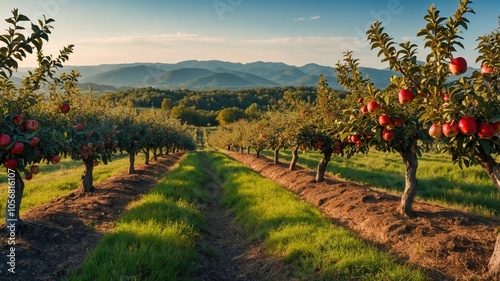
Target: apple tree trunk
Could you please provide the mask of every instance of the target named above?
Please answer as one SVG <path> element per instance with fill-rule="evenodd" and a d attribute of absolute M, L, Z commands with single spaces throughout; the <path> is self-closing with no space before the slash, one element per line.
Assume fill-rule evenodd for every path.
<path fill-rule="evenodd" d="M 292 158 L 290 163 L 289 170 L 291 171 L 295 170 L 296 165 L 298 158 L 298 151 L 299 147 L 297 145 L 292 151 Z"/>
<path fill-rule="evenodd" d="M 84 193 L 91 192 L 95 191 L 95 187 L 93 185 L 93 167 L 94 169 L 93 161 L 91 158 L 87 158 L 89 159 L 83 161 L 85 166 L 85 171 L 82 177 L 82 188 Z"/>
<path fill-rule="evenodd" d="M 146 165 L 150 165 L 150 149 L 148 148 L 144 148 L 143 151 L 145 154 L 145 163 Z"/>
<path fill-rule="evenodd" d="M 320 160 L 317 167 L 316 176 L 315 178 L 316 182 L 323 182 L 324 180 L 324 176 L 326 171 L 327 165 L 329 162 L 331 158 L 331 156 L 333 152 L 332 150 L 328 150 L 323 152 L 323 156 Z"/>
<path fill-rule="evenodd" d="M 256 158 L 259 158 L 260 156 L 261 149 L 256 149 Z"/>
<path fill-rule="evenodd" d="M 251 148 L 249 147 L 247 147 L 247 154 L 251 154 L 250 153 Z"/>
<path fill-rule="evenodd" d="M 279 164 L 279 150 L 281 149 L 277 148 L 279 149 L 274 149 L 274 164 Z"/>
<path fill-rule="evenodd" d="M 7 169 L 7 172 L 9 188 L 6 207 L 5 212 L 5 224 L 4 228 L 5 232 L 10 233 L 15 233 L 18 229 L 21 224 L 20 215 L 20 208 L 25 186 L 24 182 L 20 174 L 17 169 Z"/>
<path fill-rule="evenodd" d="M 416 153 L 410 149 L 407 151 L 400 152 L 401 156 L 402 156 L 405 168 L 405 188 L 402 195 L 401 199 L 400 210 L 400 214 L 409 217 L 414 216 L 414 213 L 412 207 L 416 193 L 417 187 L 417 183 L 416 174 L 418 166 L 418 161 Z"/>
<path fill-rule="evenodd" d="M 129 174 L 133 174 L 135 171 L 135 159 L 136 153 L 134 149 L 133 149 L 128 152 L 129 154 L 129 168 L 128 172 Z"/>
<path fill-rule="evenodd" d="M 496 188 L 500 191 L 500 166 L 491 155 L 486 152 L 479 147 L 475 157 L 478 159 L 480 164 L 492 180 Z M 490 258 L 488 266 L 490 276 L 496 280 L 500 279 L 500 234 L 499 232 L 496 242 L 492 256 Z"/>

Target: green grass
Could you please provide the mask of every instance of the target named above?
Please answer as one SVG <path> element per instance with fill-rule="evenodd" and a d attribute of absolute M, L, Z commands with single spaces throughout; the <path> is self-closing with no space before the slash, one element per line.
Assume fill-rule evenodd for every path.
<path fill-rule="evenodd" d="M 500 215 L 500 194 L 482 168 L 478 166 L 462 169 L 451 163 L 451 157 L 443 154 L 427 153 L 420 158 L 417 173 L 418 184 L 417 197 L 430 202 L 448 206 L 487 217 Z M 402 160 L 399 154 L 370 151 L 370 154 L 356 155 L 349 159 L 337 156 L 333 156 L 327 167 L 327 172 L 339 178 L 384 189 L 391 192 L 400 193 L 404 190 L 404 168 Z M 321 156 L 318 152 L 299 153 L 298 164 L 315 169 Z M 279 156 L 288 162 L 291 158 L 291 151 L 285 151 Z M 266 151 L 263 155 L 272 156 L 272 152 Z"/>
<path fill-rule="evenodd" d="M 271 253 L 284 257 L 285 261 L 296 263 L 302 270 L 302 278 L 308 280 L 314 279 L 321 280 L 427 280 L 423 273 L 413 268 L 399 263 L 393 258 L 360 240 L 355 234 L 337 226 L 333 226 L 329 220 L 321 215 L 318 210 L 305 202 L 298 199 L 295 195 L 271 181 L 260 176 L 248 168 L 221 154 L 209 152 L 210 164 L 223 184 L 224 194 L 223 203 L 234 211 L 238 220 L 244 226 L 246 233 L 254 239 L 263 239 Z"/>
<path fill-rule="evenodd" d="M 118 222 L 117 229 L 113 232 L 104 236 L 97 248 L 85 262 L 81 270 L 71 276 L 70 280 L 191 280 L 190 274 L 197 260 L 197 253 L 195 247 L 195 241 L 206 224 L 198 207 L 199 203 L 207 201 L 209 196 L 203 190 L 207 177 L 197 153 L 191 152 L 148 194 L 138 201 L 131 204 L 130 208 Z"/>
<path fill-rule="evenodd" d="M 69 193 L 81 187 L 81 177 L 84 172 L 83 161 L 74 161 L 70 159 L 62 159 L 60 163 L 56 165 L 50 165 L 40 164 L 40 173 L 34 176 L 32 180 L 25 180 L 25 187 L 21 207 L 21 215 L 25 213 L 32 207 L 49 202 L 53 199 Z M 94 168 L 93 174 L 94 176 L 94 183 L 96 184 L 119 172 L 127 170 L 129 163 L 128 154 L 117 155 L 111 162 L 106 165 L 101 164 Z M 7 196 L 7 177 L 6 173 L 0 173 L 0 180 L 0 210 L 4 210 Z M 144 163 L 144 154 L 140 153 L 136 158 L 136 164 Z M 0 223 L 4 222 L 3 215 Z"/>

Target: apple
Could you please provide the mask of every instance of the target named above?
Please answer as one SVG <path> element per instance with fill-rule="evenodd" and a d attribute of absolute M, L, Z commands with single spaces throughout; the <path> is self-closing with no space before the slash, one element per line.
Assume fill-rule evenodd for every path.
<path fill-rule="evenodd" d="M 406 121 L 402 118 L 398 117 L 392 117 L 392 122 L 395 127 L 403 127 L 405 122 Z"/>
<path fill-rule="evenodd" d="M 483 64 L 481 68 L 480 72 L 482 75 L 489 74 L 492 72 L 493 72 L 493 67 L 490 66 L 486 64 Z"/>
<path fill-rule="evenodd" d="M 73 127 L 73 128 L 78 131 L 82 131 L 84 128 L 82 124 L 78 124 Z"/>
<path fill-rule="evenodd" d="M 30 142 L 30 147 L 36 147 L 39 143 L 39 139 L 38 137 L 34 137 L 29 140 Z"/>
<path fill-rule="evenodd" d="M 458 123 L 456 122 L 452 122 L 452 124 L 448 123 L 443 124 L 442 129 L 443 134 L 447 137 L 451 138 L 456 136 L 458 135 L 460 131 L 459 130 Z"/>
<path fill-rule="evenodd" d="M 386 141 L 391 141 L 395 138 L 395 134 L 394 131 L 390 130 L 389 130 L 386 128 L 385 127 L 382 131 L 382 138 Z"/>
<path fill-rule="evenodd" d="M 377 102 L 373 101 L 371 101 L 367 104 L 367 108 L 369 112 L 376 113 L 380 111 L 380 106 Z"/>
<path fill-rule="evenodd" d="M 56 164 L 60 162 L 60 156 L 58 155 L 54 155 L 51 159 L 51 163 L 54 164 Z"/>
<path fill-rule="evenodd" d="M 25 126 L 26 130 L 30 131 L 34 131 L 38 129 L 39 127 L 39 125 L 37 121 L 35 120 L 27 120 L 25 124 Z"/>
<path fill-rule="evenodd" d="M 16 169 L 18 166 L 18 160 L 13 158 L 9 158 L 11 159 L 6 159 L 3 163 L 4 166 L 9 169 Z"/>
<path fill-rule="evenodd" d="M 383 127 L 392 126 L 393 124 L 391 117 L 390 117 L 386 115 L 381 115 L 378 120 L 379 124 Z"/>
<path fill-rule="evenodd" d="M 435 139 L 441 139 L 443 135 L 442 128 L 442 126 L 438 124 L 433 124 L 429 129 L 429 135 Z"/>
<path fill-rule="evenodd" d="M 11 140 L 10 136 L 7 135 L 2 133 L 1 135 L 0 133 L 0 147 L 4 147 L 8 146 L 11 142 Z"/>
<path fill-rule="evenodd" d="M 301 147 L 300 145 L 300 149 L 303 151 L 304 151 L 308 148 L 307 147 L 306 145 L 302 145 Z"/>
<path fill-rule="evenodd" d="M 369 113 L 368 109 L 369 108 L 365 105 L 361 107 L 360 110 L 363 114 L 363 115 L 367 115 Z"/>
<path fill-rule="evenodd" d="M 30 167 L 30 170 L 32 174 L 38 174 L 39 172 L 39 166 L 35 165 L 34 165 Z"/>
<path fill-rule="evenodd" d="M 63 112 L 64 114 L 69 112 L 70 110 L 70 104 L 67 102 L 65 102 L 61 104 L 59 108 L 62 114 Z"/>
<path fill-rule="evenodd" d="M 363 98 L 359 98 L 358 101 L 359 104 L 362 104 L 364 100 Z"/>
<path fill-rule="evenodd" d="M 98 166 L 98 161 L 95 161 L 94 159 L 93 164 L 94 168 L 96 166 Z"/>
<path fill-rule="evenodd" d="M 358 135 L 352 135 L 350 139 L 351 142 L 353 143 L 357 143 L 361 141 L 361 137 Z"/>
<path fill-rule="evenodd" d="M 26 172 L 25 173 L 25 179 L 27 180 L 31 180 L 33 177 L 33 173 L 28 171 Z"/>
<path fill-rule="evenodd" d="M 412 90 L 408 89 L 401 89 L 398 94 L 398 97 L 401 104 L 405 105 L 409 104 L 413 101 L 415 96 Z"/>
<path fill-rule="evenodd" d="M 492 139 L 495 133 L 495 129 L 491 124 L 485 123 L 480 123 L 478 126 L 477 130 L 477 134 L 480 139 Z"/>
<path fill-rule="evenodd" d="M 444 102 L 448 102 L 450 99 L 450 94 L 444 94 L 443 97 Z"/>
<path fill-rule="evenodd" d="M 471 135 L 477 132 L 477 124 L 475 118 L 470 116 L 465 116 L 460 119 L 458 125 L 460 133 L 464 134 L 465 135 Z"/>
<path fill-rule="evenodd" d="M 496 133 L 500 133 L 500 122 L 493 122 L 492 125 L 494 128 Z"/>
<path fill-rule="evenodd" d="M 24 143 L 18 141 L 17 143 L 16 141 L 10 150 L 11 155 L 12 154 L 16 154 L 18 155 L 23 153 L 25 148 L 25 147 Z"/>
<path fill-rule="evenodd" d="M 23 116 L 22 116 L 18 114 L 19 115 L 15 115 L 13 118 L 13 123 L 18 126 L 20 126 L 23 122 L 24 121 Z"/>
<path fill-rule="evenodd" d="M 459 57 L 452 59 L 449 65 L 449 69 L 452 74 L 455 75 L 460 75 L 466 72 L 467 68 L 467 64 L 466 60 L 462 57 Z"/>

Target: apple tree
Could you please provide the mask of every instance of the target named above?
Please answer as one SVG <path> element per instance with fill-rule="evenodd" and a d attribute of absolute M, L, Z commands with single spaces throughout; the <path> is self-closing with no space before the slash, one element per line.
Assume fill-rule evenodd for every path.
<path fill-rule="evenodd" d="M 53 122 L 38 110 L 42 106 L 44 97 L 39 91 L 42 87 L 56 88 L 60 81 L 54 74 L 69 57 L 72 50 L 72 45 L 63 48 L 58 57 L 44 56 L 42 48 L 53 28 L 50 24 L 54 20 L 44 18 L 35 23 L 30 22 L 29 18 L 19 13 L 17 9 L 13 9 L 11 17 L 5 20 L 9 25 L 6 34 L 0 35 L 0 90 L 2 94 L 0 98 L 0 163 L 6 168 L 9 175 L 13 174 L 12 180 L 9 180 L 10 187 L 7 200 L 5 217 L 6 219 L 5 230 L 16 230 L 18 226 L 22 225 L 19 215 L 25 184 L 24 180 L 30 180 L 39 170 L 38 164 L 44 160 L 48 162 L 57 163 L 64 142 L 63 133 L 55 128 Z M 15 85 L 11 78 L 21 61 L 35 52 L 38 64 L 34 70 L 25 75 L 21 86 Z M 30 23 L 31 31 L 26 31 L 24 23 Z M 24 174 L 24 179 L 20 174 Z"/>

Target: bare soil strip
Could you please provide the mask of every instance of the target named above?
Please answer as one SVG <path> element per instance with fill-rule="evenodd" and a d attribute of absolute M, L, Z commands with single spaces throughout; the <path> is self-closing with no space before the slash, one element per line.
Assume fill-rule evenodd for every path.
<path fill-rule="evenodd" d="M 284 263 L 280 257 L 270 255 L 264 245 L 258 241 L 250 242 L 244 232 L 241 225 L 236 221 L 234 215 L 228 209 L 221 205 L 222 193 L 223 192 L 220 184 L 206 163 L 204 163 L 205 169 L 211 179 L 206 188 L 210 196 L 210 202 L 203 209 L 207 224 L 202 239 L 203 248 L 199 250 L 202 256 L 200 264 L 196 271 L 197 280 L 212 281 L 261 280 L 285 281 L 292 280 L 299 280 L 295 277 L 297 270 L 293 265 Z"/>
<path fill-rule="evenodd" d="M 136 173 L 130 175 L 125 172 L 113 176 L 97 185 L 94 193 L 86 194 L 76 191 L 68 195 L 56 199 L 51 202 L 32 208 L 22 219 L 34 223 L 21 229 L 16 240 L 16 274 L 7 273 L 6 258 L 10 246 L 6 244 L 7 238 L 0 238 L 0 280 L 58 280 L 62 277 L 68 276 L 69 272 L 79 267 L 87 256 L 97 245 L 104 234 L 114 229 L 116 221 L 126 209 L 127 205 L 152 189 L 165 174 L 177 163 L 184 153 L 179 153 L 168 155 L 156 162 L 151 162 L 150 166 L 142 165 L 136 165 Z"/>
<path fill-rule="evenodd" d="M 418 266 L 428 271 L 430 277 L 436 280 L 487 280 L 486 274 L 488 261 L 493 251 L 496 239 L 495 229 L 500 226 L 500 219 L 489 219 L 433 204 L 418 201 L 413 205 L 419 217 L 407 218 L 397 214 L 397 207 L 401 198 L 392 194 L 354 183 L 340 180 L 328 176 L 326 182 L 317 184 L 314 180 L 314 170 L 299 168 L 295 171 L 289 171 L 288 166 L 283 164 L 275 165 L 268 158 L 257 158 L 253 155 L 225 152 L 232 157 L 294 192 L 301 198 L 315 206 L 335 223 L 352 230 L 364 240 L 385 250 L 404 262 Z"/>

